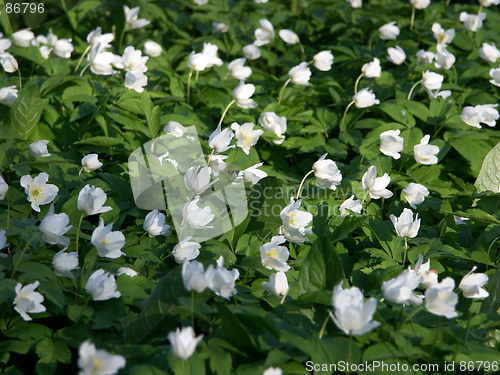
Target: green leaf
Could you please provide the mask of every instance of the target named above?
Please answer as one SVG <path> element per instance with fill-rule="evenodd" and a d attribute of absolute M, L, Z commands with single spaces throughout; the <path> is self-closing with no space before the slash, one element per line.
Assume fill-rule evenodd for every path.
<path fill-rule="evenodd" d="M 491 150 L 491 146 L 487 142 L 475 139 L 465 138 L 458 138 L 450 141 L 452 147 L 465 159 L 469 162 L 473 177 L 479 174 L 483 161 L 487 155 L 489 150 Z"/>
<path fill-rule="evenodd" d="M 498 143 L 486 156 L 484 160 L 480 172 L 474 185 L 479 193 L 488 190 L 496 193 L 500 192 L 500 143 Z"/>
<path fill-rule="evenodd" d="M 216 303 L 217 308 L 219 312 L 221 319 L 221 323 L 225 333 L 230 343 L 251 355 L 256 353 L 257 351 L 256 343 L 245 326 L 241 322 L 224 304 Z"/>
<path fill-rule="evenodd" d="M 17 138 L 27 140 L 38 124 L 43 111 L 43 105 L 38 85 L 34 84 L 20 91 L 17 99 L 13 104 L 10 113 L 11 124 Z"/>
<path fill-rule="evenodd" d="M 122 140 L 115 138 L 108 137 L 102 136 L 96 136 L 94 137 L 87 138 L 85 139 L 80 141 L 74 142 L 77 144 L 86 144 L 96 146 L 105 147 L 109 147 L 119 145 L 123 145 L 123 140 Z"/>
<path fill-rule="evenodd" d="M 381 104 L 378 108 L 387 114 L 392 118 L 398 122 L 403 124 L 410 128 L 415 126 L 416 122 L 413 116 L 409 112 L 406 108 L 399 104 L 392 102 L 388 101 Z"/>
<path fill-rule="evenodd" d="M 287 204 L 285 200 L 284 191 L 276 177 L 269 176 L 266 178 L 262 179 L 256 184 L 254 186 L 249 196 L 248 207 L 253 212 L 250 212 L 251 218 L 247 231 L 256 230 L 256 229 L 269 231 L 282 225 L 282 219 L 279 217 L 282 210 Z"/>
<path fill-rule="evenodd" d="M 40 359 L 36 365 L 36 370 L 37 374 L 44 375 L 50 375 L 54 374 L 57 368 L 57 364 L 55 356 L 54 348 L 52 340 L 49 338 L 45 338 L 37 344 L 35 350 Z"/>
<path fill-rule="evenodd" d="M 483 303 L 481 307 L 481 313 L 494 314 L 498 312 L 500 308 L 500 267 L 495 273 L 488 283 L 488 288 L 489 296 Z"/>
<path fill-rule="evenodd" d="M 312 245 L 306 257 L 301 265 L 298 280 L 298 289 L 300 294 L 317 291 L 328 290 L 333 290 L 334 286 L 338 284 L 345 276 L 341 261 L 331 241 L 327 238 L 323 237 L 319 237 Z"/>

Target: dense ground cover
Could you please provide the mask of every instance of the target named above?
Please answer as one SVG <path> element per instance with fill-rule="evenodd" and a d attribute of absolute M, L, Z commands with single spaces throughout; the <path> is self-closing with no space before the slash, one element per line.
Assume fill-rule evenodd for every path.
<path fill-rule="evenodd" d="M 298 374 L 335 372 L 355 372 L 361 363 L 374 373 L 453 373 L 461 370 L 495 374 L 500 364 L 500 257 L 499 250 L 500 138 L 495 128 L 498 119 L 500 16 L 495 1 L 467 4 L 391 1 L 268 1 L 190 0 L 129 2 L 83 0 L 63 18 L 13 35 L 7 12 L 2 8 L 0 127 L 0 372 L 8 374 L 220 374 Z"/>

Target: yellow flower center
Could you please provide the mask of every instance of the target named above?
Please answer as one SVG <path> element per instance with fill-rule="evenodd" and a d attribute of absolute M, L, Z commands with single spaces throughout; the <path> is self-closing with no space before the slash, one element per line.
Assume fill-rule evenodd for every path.
<path fill-rule="evenodd" d="M 33 200 L 38 200 L 43 198 L 43 189 L 38 185 L 31 185 L 30 190 L 30 195 Z"/>
<path fill-rule="evenodd" d="M 104 363 L 96 354 L 93 359 L 94 370 L 92 373 L 92 374 L 96 374 L 98 370 L 100 370 L 104 365 Z"/>
<path fill-rule="evenodd" d="M 266 252 L 266 255 L 269 257 L 276 258 L 277 256 L 277 248 L 274 248 Z"/>
<path fill-rule="evenodd" d="M 298 225 L 298 217 L 297 219 L 296 214 L 297 213 L 293 212 L 289 214 L 290 220 L 290 224 L 293 226 L 297 227 Z"/>
<path fill-rule="evenodd" d="M 349 215 L 349 211 L 346 209 L 344 209 L 342 213 L 343 216 L 348 216 Z"/>
<path fill-rule="evenodd" d="M 251 145 L 252 139 L 251 133 L 247 131 L 243 131 L 242 133 L 244 137 L 243 145 L 246 147 L 249 147 Z"/>
<path fill-rule="evenodd" d="M 105 246 L 109 244 L 109 240 L 105 237 L 101 242 L 101 244 Z"/>

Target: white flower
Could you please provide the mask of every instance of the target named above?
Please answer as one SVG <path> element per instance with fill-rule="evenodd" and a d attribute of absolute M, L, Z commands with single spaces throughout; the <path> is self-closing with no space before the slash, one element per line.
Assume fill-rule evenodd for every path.
<path fill-rule="evenodd" d="M 71 270 L 77 269 L 79 264 L 78 256 L 78 252 L 65 253 L 64 250 L 60 250 L 53 258 L 52 263 L 54 267 L 54 273 L 58 276 L 72 278 L 73 280 L 74 276 L 71 272 Z"/>
<path fill-rule="evenodd" d="M 29 29 L 24 29 L 26 30 L 21 30 L 16 32 L 12 34 L 12 37 L 14 45 L 21 47 L 29 47 L 31 42 L 35 37 L 34 33 Z"/>
<path fill-rule="evenodd" d="M 331 67 L 333 63 L 334 57 L 331 51 L 323 51 L 318 53 L 313 57 L 313 61 L 314 65 L 318 70 L 323 71 L 327 71 L 331 70 Z"/>
<path fill-rule="evenodd" d="M 228 32 L 229 30 L 229 25 L 225 24 L 225 23 L 213 21 L 212 23 L 213 31 L 212 29 L 212 34 L 216 35 Z"/>
<path fill-rule="evenodd" d="M 189 291 L 195 291 L 199 293 L 203 292 L 207 286 L 206 273 L 205 273 L 203 264 L 195 260 L 191 261 L 186 261 L 182 265 L 182 277 L 185 288 Z"/>
<path fill-rule="evenodd" d="M 419 50 L 416 55 L 417 57 L 417 62 L 418 66 L 422 65 L 423 64 L 429 64 L 433 62 L 435 58 L 435 54 L 431 52 L 428 52 L 423 49 L 421 50 Z"/>
<path fill-rule="evenodd" d="M 234 136 L 234 134 L 229 127 L 221 131 L 221 125 L 219 124 L 216 130 L 210 135 L 209 140 L 209 146 L 213 149 L 218 153 L 221 153 L 235 146 L 228 146 Z"/>
<path fill-rule="evenodd" d="M 149 56 L 152 57 L 157 57 L 161 55 L 162 49 L 161 45 L 153 41 L 148 39 L 145 43 L 144 46 L 144 53 Z"/>
<path fill-rule="evenodd" d="M 231 271 L 223 267 L 223 260 L 222 255 L 217 262 L 217 268 L 208 267 L 206 271 L 206 278 L 208 287 L 212 290 L 215 294 L 228 299 L 233 295 L 237 294 L 237 290 L 235 288 L 235 281 L 239 276 L 238 270 L 234 269 Z"/>
<path fill-rule="evenodd" d="M 451 43 L 455 36 L 455 31 L 454 29 L 450 29 L 446 31 L 443 29 L 439 23 L 434 23 L 431 28 L 435 38 L 438 44 L 446 46 L 446 45 Z"/>
<path fill-rule="evenodd" d="M 194 3 L 198 5 L 204 5 L 208 4 L 208 0 L 194 0 Z"/>
<path fill-rule="evenodd" d="M 59 189 L 58 187 L 52 184 L 47 184 L 49 177 L 48 173 L 42 172 L 34 179 L 29 175 L 21 176 L 20 182 L 21 186 L 25 188 L 25 192 L 28 196 L 28 201 L 31 202 L 31 206 L 35 211 L 40 212 L 40 205 L 51 203 L 58 193 Z"/>
<path fill-rule="evenodd" d="M 103 165 L 98 159 L 98 154 L 89 154 L 82 158 L 81 162 L 84 169 L 88 172 L 93 171 L 99 168 Z"/>
<path fill-rule="evenodd" d="M 227 164 L 223 161 L 228 158 L 228 156 L 222 155 L 212 155 L 209 159 L 209 165 L 211 169 L 214 176 L 217 177 L 221 171 L 222 172 L 227 166 Z"/>
<path fill-rule="evenodd" d="M 375 104 L 379 104 L 380 102 L 369 88 L 365 88 L 361 90 L 358 93 L 353 96 L 353 99 L 357 108 L 364 108 L 369 107 Z"/>
<path fill-rule="evenodd" d="M 96 348 L 94 344 L 87 340 L 80 345 L 79 350 L 78 366 L 80 370 L 79 375 L 115 375 L 120 369 L 125 367 L 126 361 L 124 357 L 120 355 L 113 355 L 103 349 L 96 350 Z"/>
<path fill-rule="evenodd" d="M 366 63 L 363 65 L 361 70 L 364 76 L 368 78 L 373 78 L 380 77 L 381 75 L 381 70 L 380 61 L 378 58 L 374 58 L 373 62 Z"/>
<path fill-rule="evenodd" d="M 253 130 L 254 124 L 252 123 L 245 123 L 241 126 L 235 122 L 231 125 L 231 129 L 235 132 L 235 137 L 237 142 L 236 146 L 241 147 L 245 154 L 249 155 L 250 150 L 251 146 L 254 146 L 257 142 L 260 136 L 263 134 L 263 130 L 259 129 L 257 130 Z"/>
<path fill-rule="evenodd" d="M 164 127 L 164 131 L 173 136 L 177 138 L 181 137 L 187 132 L 187 128 L 180 124 L 180 123 L 173 121 L 169 121 L 167 125 Z"/>
<path fill-rule="evenodd" d="M 245 62 L 246 62 L 246 58 L 240 58 L 228 63 L 228 67 L 231 77 L 235 78 L 239 80 L 243 80 L 249 77 L 252 73 L 252 69 L 249 67 L 244 66 Z"/>
<path fill-rule="evenodd" d="M 422 85 L 426 90 L 431 98 L 436 93 L 438 93 L 441 88 L 443 80 L 444 80 L 444 76 L 441 75 L 437 73 L 431 72 L 427 70 L 427 71 L 423 73 L 422 81 Z M 435 90 L 435 93 L 432 92 L 432 90 Z"/>
<path fill-rule="evenodd" d="M 112 210 L 112 207 L 108 206 L 103 206 L 106 201 L 107 197 L 106 193 L 100 188 L 96 188 L 87 184 L 80 192 L 78 197 L 77 206 L 79 210 L 84 212 L 88 215 L 100 214 Z"/>
<path fill-rule="evenodd" d="M 122 295 L 117 289 L 116 281 L 114 276 L 109 273 L 106 273 L 103 269 L 99 269 L 92 274 L 89 278 L 86 285 L 86 290 L 92 297 L 94 301 L 101 301 L 108 300 L 112 298 L 118 298 Z"/>
<path fill-rule="evenodd" d="M 261 53 L 259 48 L 255 45 L 254 44 L 250 44 L 243 47 L 243 51 L 245 58 L 249 59 L 250 60 L 255 60 L 261 57 Z"/>
<path fill-rule="evenodd" d="M 17 90 L 15 85 L 13 86 L 5 87 L 0 89 L 0 103 L 10 106 L 14 103 L 18 96 L 18 90 Z"/>
<path fill-rule="evenodd" d="M 480 5 L 482 5 L 484 7 L 490 7 L 492 5 L 498 5 L 500 4 L 500 0 L 479 0 Z"/>
<path fill-rule="evenodd" d="M 120 65 L 121 57 L 116 55 L 111 52 L 99 52 L 100 46 L 99 44 L 95 44 L 92 48 L 87 58 L 88 61 L 92 63 L 90 68 L 93 73 L 99 75 L 111 75 L 117 72 L 112 65 L 114 65 L 118 68 Z"/>
<path fill-rule="evenodd" d="M 259 249 L 259 253 L 260 251 L 262 265 L 269 269 L 274 270 L 287 272 L 291 267 L 286 263 L 289 257 L 289 251 L 287 247 L 277 245 L 284 243 L 286 240 L 284 236 L 273 236 L 270 242 L 263 245 Z"/>
<path fill-rule="evenodd" d="M 236 104 L 240 107 L 245 109 L 252 108 L 256 108 L 258 105 L 254 100 L 249 98 L 255 93 L 255 86 L 252 84 L 246 84 L 242 79 L 239 84 L 233 91 L 233 97 L 236 101 Z"/>
<path fill-rule="evenodd" d="M 188 223 L 191 228 L 196 229 L 210 229 L 214 226 L 207 226 L 215 217 L 215 215 L 211 213 L 211 209 L 208 205 L 202 209 L 197 204 L 199 200 L 199 195 L 196 195 L 194 199 L 191 201 L 187 197 L 187 202 L 184 207 L 182 212 L 183 218 Z"/>
<path fill-rule="evenodd" d="M 391 47 L 387 49 L 388 55 L 387 59 L 396 65 L 401 65 L 406 59 L 406 55 L 404 51 L 401 47 L 397 46 L 395 48 Z"/>
<path fill-rule="evenodd" d="M 500 57 L 500 52 L 496 47 L 494 43 L 490 44 L 486 43 L 483 43 L 482 46 L 479 51 L 479 54 L 482 59 L 495 63 Z"/>
<path fill-rule="evenodd" d="M 239 172 L 237 179 L 241 180 L 242 177 L 245 182 L 251 182 L 249 183 L 255 184 L 262 179 L 266 177 L 267 177 L 267 173 L 258 169 L 260 167 L 264 164 L 262 163 L 258 163 L 251 167 Z"/>
<path fill-rule="evenodd" d="M 125 81 L 124 85 L 129 89 L 132 89 L 139 93 L 141 93 L 144 91 L 144 87 L 147 86 L 148 82 L 148 77 L 144 74 L 140 72 L 127 72 L 125 76 Z"/>
<path fill-rule="evenodd" d="M 286 117 L 282 116 L 282 117 L 278 116 L 275 112 L 265 112 L 260 115 L 259 119 L 259 123 L 263 128 L 272 132 L 276 134 L 280 139 L 276 140 L 273 140 L 273 143 L 278 144 L 282 144 L 285 138 L 284 134 L 287 129 L 287 121 Z"/>
<path fill-rule="evenodd" d="M 189 57 L 188 64 L 188 68 L 197 72 L 202 71 L 207 68 L 209 61 L 210 57 L 202 53 L 195 53 L 195 51 L 192 51 Z"/>
<path fill-rule="evenodd" d="M 421 139 L 420 143 L 414 146 L 414 156 L 416 161 L 421 164 L 428 165 L 437 164 L 438 160 L 437 155 L 440 150 L 438 146 L 433 145 L 429 145 L 428 143 L 430 139 L 430 135 L 426 135 Z"/>
<path fill-rule="evenodd" d="M 498 69 L 491 69 L 489 73 L 492 78 L 489 82 L 494 85 L 498 87 L 500 87 L 500 68 L 496 68 Z M 0 91 L 0 98 L 1 96 L 1 89 Z M 16 93 L 17 95 L 17 92 Z"/>
<path fill-rule="evenodd" d="M 309 82 L 312 73 L 308 66 L 307 62 L 302 62 L 302 63 L 290 69 L 289 73 L 291 80 L 292 83 L 299 85 L 308 86 L 312 86 Z"/>
<path fill-rule="evenodd" d="M 301 200 L 296 201 L 293 197 L 290 198 L 290 204 L 281 211 L 280 216 L 283 221 L 283 224 L 280 228 L 280 234 L 283 234 L 288 241 L 293 242 L 303 242 L 309 240 L 305 235 L 312 234 L 312 227 L 306 227 L 312 221 L 313 217 L 311 213 L 299 210 L 301 204 Z"/>
<path fill-rule="evenodd" d="M 254 0 L 255 3 L 266 3 L 269 1 L 267 0 Z"/>
<path fill-rule="evenodd" d="M 0 63 L 5 71 L 8 73 L 12 73 L 17 71 L 18 69 L 18 63 L 14 56 L 8 52 L 3 52 L 1 53 L 0 54 Z"/>
<path fill-rule="evenodd" d="M 383 293 L 384 299 L 396 303 L 406 305 L 410 303 L 410 302 L 416 305 L 421 305 L 423 297 L 412 292 L 420 285 L 421 276 L 409 267 L 396 278 L 383 282 L 381 289 Z"/>
<path fill-rule="evenodd" d="M 69 246 L 70 240 L 69 238 L 62 236 L 73 227 L 71 225 L 67 226 L 70 221 L 69 217 L 66 213 L 54 214 L 54 206 L 52 203 L 48 212 L 44 218 L 41 222 L 39 228 L 42 233 L 43 240 L 50 244 L 59 244 L 65 246 L 64 250 Z"/>
<path fill-rule="evenodd" d="M 34 290 L 39 286 L 39 280 L 34 282 L 23 287 L 21 283 L 18 283 L 15 288 L 16 296 L 14 302 L 14 308 L 21 316 L 25 321 L 31 321 L 32 319 L 27 313 L 36 313 L 45 312 L 46 310 L 45 306 L 41 305 L 45 298 L 39 293 Z"/>
<path fill-rule="evenodd" d="M 486 18 L 486 13 L 481 13 L 477 15 L 475 14 L 468 14 L 467 12 L 464 12 L 460 13 L 460 21 L 464 23 L 465 28 L 470 31 L 475 32 L 481 28 L 483 22 Z"/>
<path fill-rule="evenodd" d="M 365 303 L 363 295 L 360 289 L 356 287 L 352 287 L 349 289 L 343 289 L 341 283 L 336 285 L 333 291 L 332 304 L 335 309 L 335 315 L 329 310 L 329 315 L 336 325 L 340 329 L 347 335 L 363 335 L 380 326 L 380 322 L 372 320 L 377 307 L 377 300 L 371 296 Z"/>
<path fill-rule="evenodd" d="M 104 220 L 100 217 L 99 226 L 92 232 L 91 242 L 97 249 L 99 256 L 114 259 L 118 258 L 125 254 L 120 250 L 125 244 L 125 237 L 120 231 L 116 231 L 112 232 L 112 223 L 104 227 Z"/>
<path fill-rule="evenodd" d="M 126 71 L 130 72 L 139 73 L 145 73 L 148 69 L 146 63 L 150 57 L 146 56 L 142 56 L 142 50 L 136 50 L 133 46 L 129 46 L 125 48 L 124 53 L 122 57 L 122 63 Z"/>
<path fill-rule="evenodd" d="M 74 49 L 73 45 L 72 44 L 72 40 L 71 38 L 69 39 L 58 39 L 55 43 L 53 49 L 54 54 L 59 57 L 68 59 L 71 58 L 71 55 Z"/>
<path fill-rule="evenodd" d="M 480 122 L 494 128 L 499 117 L 499 112 L 495 109 L 499 104 L 488 104 L 486 105 L 478 105 L 474 107 L 468 106 L 464 108 L 462 113 L 460 116 L 465 123 L 469 125 L 477 128 L 481 128 Z"/>
<path fill-rule="evenodd" d="M 189 236 L 184 239 L 174 246 L 172 254 L 173 254 L 175 259 L 177 263 L 181 264 L 185 262 L 190 261 L 196 258 L 200 254 L 199 250 L 202 246 L 198 243 L 189 241 L 192 237 Z"/>
<path fill-rule="evenodd" d="M 148 232 L 148 237 L 154 237 L 160 235 L 165 236 L 169 236 L 171 233 L 169 225 L 165 225 L 165 214 L 161 213 L 156 209 L 146 214 L 145 221 L 143 225 L 143 229 Z"/>
<path fill-rule="evenodd" d="M 112 33 L 102 34 L 102 29 L 99 25 L 96 29 L 89 33 L 86 40 L 91 46 L 99 44 L 100 48 L 99 52 L 104 52 L 107 48 L 112 47 L 110 43 L 114 40 L 114 36 Z"/>
<path fill-rule="evenodd" d="M 282 40 L 289 45 L 295 45 L 299 43 L 300 43 L 300 39 L 296 33 L 291 30 L 285 29 L 283 29 L 279 31 L 279 35 Z"/>
<path fill-rule="evenodd" d="M 397 160 L 402 156 L 398 153 L 404 149 L 403 142 L 404 144 L 404 138 L 399 136 L 401 130 L 389 130 L 380 134 L 380 151 L 384 154 L 392 157 Z"/>
<path fill-rule="evenodd" d="M 379 28 L 380 38 L 380 39 L 385 40 L 396 40 L 396 39 L 400 32 L 399 28 L 395 25 L 397 21 L 393 21 L 389 23 L 384 25 Z"/>
<path fill-rule="evenodd" d="M 5 181 L 2 176 L 1 174 L 0 176 L 0 200 L 3 200 L 8 192 L 9 186 Z"/>
<path fill-rule="evenodd" d="M 254 41 L 254 45 L 258 47 L 261 46 L 268 44 L 274 39 L 275 34 L 273 25 L 269 21 L 265 19 L 261 19 L 260 22 L 261 28 L 256 29 L 254 33 L 256 40 Z"/>
<path fill-rule="evenodd" d="M 50 156 L 50 153 L 48 153 L 47 144 L 50 142 L 47 140 L 41 140 L 37 142 L 30 144 L 29 148 L 32 155 L 36 157 L 46 157 Z"/>
<path fill-rule="evenodd" d="M 425 263 L 423 263 L 423 255 L 419 253 L 419 258 L 415 266 L 415 271 L 421 276 L 420 285 L 427 288 L 438 283 L 438 274 L 436 270 L 430 270 L 430 259 Z"/>
<path fill-rule="evenodd" d="M 170 332 L 168 335 L 168 339 L 170 343 L 172 351 L 175 357 L 185 360 L 187 360 L 194 352 L 198 343 L 203 339 L 203 335 L 201 335 L 196 337 L 192 326 L 182 328 L 180 331 L 178 327 L 175 332 Z"/>
<path fill-rule="evenodd" d="M 410 3 L 417 9 L 424 9 L 428 7 L 430 3 L 430 0 L 410 0 Z"/>
<path fill-rule="evenodd" d="M 0 250 L 9 246 L 11 244 L 7 243 L 6 231 L 4 230 L 0 230 Z M 0 253 L 0 258 L 6 258 L 7 256 L 7 254 Z"/>
<path fill-rule="evenodd" d="M 455 310 L 455 307 L 458 302 L 458 295 L 453 291 L 455 287 L 455 282 L 451 277 L 447 277 L 442 281 L 427 288 L 425 292 L 425 308 L 433 314 L 440 316 L 444 316 L 449 319 L 459 316 Z"/>
<path fill-rule="evenodd" d="M 447 51 L 446 47 L 444 45 L 438 44 L 436 48 L 437 52 L 435 56 L 435 62 L 434 64 L 436 68 L 439 68 L 443 67 L 446 69 L 450 69 L 453 65 L 455 63 L 456 59 L 454 55 Z"/>
<path fill-rule="evenodd" d="M 321 188 L 328 188 L 336 191 L 337 186 L 340 185 L 342 179 L 342 175 L 335 162 L 329 159 L 325 159 L 328 154 L 324 154 L 319 160 L 314 163 L 312 168 L 317 179 L 317 186 Z"/>
<path fill-rule="evenodd" d="M 262 282 L 261 285 L 267 292 L 275 295 L 276 296 L 284 296 L 287 294 L 289 287 L 287 278 L 285 272 L 279 270 L 279 272 L 271 274 L 269 282 Z"/>
<path fill-rule="evenodd" d="M 362 0 L 345 0 L 350 3 L 352 8 L 361 8 L 362 6 Z"/>
<path fill-rule="evenodd" d="M 350 210 L 359 214 L 361 213 L 362 209 L 361 201 L 359 200 L 354 200 L 355 196 L 356 195 L 352 195 L 352 196 L 344 201 L 341 205 L 339 209 L 341 217 L 344 218 L 350 215 L 349 210 Z"/>
<path fill-rule="evenodd" d="M 418 214 L 417 214 L 414 222 L 413 217 L 413 212 L 409 209 L 405 208 L 401 214 L 398 218 L 396 216 L 391 214 L 390 218 L 399 237 L 403 237 L 412 238 L 417 237 L 420 226 L 421 219 L 418 219 Z"/>
<path fill-rule="evenodd" d="M 218 66 L 222 66 L 223 65 L 223 61 L 218 57 L 217 58 L 218 47 L 215 45 L 208 43 L 204 43 L 202 54 L 206 56 L 208 58 L 207 67 L 208 68 L 210 68 L 214 66 L 214 65 Z"/>
<path fill-rule="evenodd" d="M 216 182 L 215 179 L 212 183 L 210 182 L 211 176 L 211 168 L 206 166 L 198 169 L 198 173 L 194 167 L 190 167 L 186 172 L 184 176 L 184 182 L 187 189 L 196 193 L 197 194 L 201 194 L 207 189 L 214 183 Z"/>
<path fill-rule="evenodd" d="M 9 48 L 11 47 L 12 43 L 9 39 L 5 38 L 3 38 L 3 33 L 0 32 L 0 52 L 4 52 Z"/>
<path fill-rule="evenodd" d="M 283 371 L 279 368 L 269 367 L 270 368 L 266 369 L 262 375 L 283 375 Z M 358 0 L 360 1 L 362 0 Z"/>
<path fill-rule="evenodd" d="M 371 166 L 368 170 L 363 176 L 361 185 L 364 191 L 368 191 L 372 199 L 378 199 L 382 197 L 385 198 L 389 198 L 393 196 L 393 193 L 386 188 L 390 181 L 390 176 L 386 173 L 381 177 L 377 177 L 377 170 L 375 166 Z"/>
<path fill-rule="evenodd" d="M 409 183 L 403 191 L 405 197 L 408 202 L 413 209 L 416 209 L 416 205 L 421 204 L 424 200 L 429 194 L 428 189 L 424 186 L 420 184 L 414 183 Z"/>
<path fill-rule="evenodd" d="M 127 24 L 129 24 L 132 29 L 142 28 L 150 23 L 151 22 L 145 19 L 139 19 L 137 18 L 140 11 L 140 7 L 136 7 L 131 9 L 127 6 L 123 4 L 123 8 L 125 16 L 125 20 Z"/>
<path fill-rule="evenodd" d="M 462 291 L 465 298 L 487 298 L 490 294 L 481 287 L 488 282 L 488 278 L 487 274 L 482 273 L 473 273 L 477 268 L 475 265 L 470 272 L 462 278 L 459 287 Z"/>
<path fill-rule="evenodd" d="M 128 267 L 120 267 L 117 271 L 117 276 L 126 275 L 130 277 L 134 277 L 138 275 L 138 272 Z"/>

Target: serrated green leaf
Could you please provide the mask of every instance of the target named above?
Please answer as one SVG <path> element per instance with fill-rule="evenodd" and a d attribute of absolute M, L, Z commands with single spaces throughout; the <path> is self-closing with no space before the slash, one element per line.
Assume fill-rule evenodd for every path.
<path fill-rule="evenodd" d="M 38 85 L 34 84 L 20 91 L 17 99 L 13 104 L 10 113 L 10 117 L 12 128 L 15 131 L 16 137 L 25 140 L 29 139 L 29 137 L 33 132 L 38 124 L 43 111 L 43 105 Z"/>
<path fill-rule="evenodd" d="M 481 169 L 474 185 L 479 193 L 488 190 L 496 193 L 500 192 L 500 143 L 498 143 L 486 156 L 483 162 Z"/>

